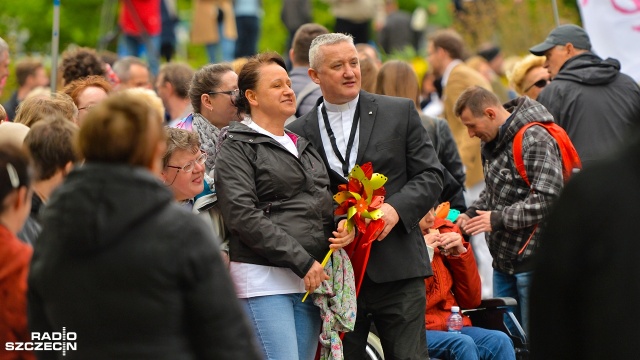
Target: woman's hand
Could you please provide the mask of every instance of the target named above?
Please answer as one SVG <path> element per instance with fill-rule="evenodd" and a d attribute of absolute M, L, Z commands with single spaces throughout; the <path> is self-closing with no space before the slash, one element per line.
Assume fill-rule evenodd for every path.
<path fill-rule="evenodd" d="M 343 219 L 339 223 L 337 231 L 333 231 L 334 238 L 329 238 L 329 242 L 331 242 L 330 248 L 336 250 L 344 247 L 351 243 L 354 239 L 355 235 L 355 231 L 348 232 L 345 225 L 347 220 Z"/>
<path fill-rule="evenodd" d="M 313 265 L 307 273 L 303 280 L 305 284 L 305 290 L 312 294 L 321 284 L 323 280 L 329 280 L 329 276 L 324 272 L 322 265 L 318 262 L 314 261 Z"/>

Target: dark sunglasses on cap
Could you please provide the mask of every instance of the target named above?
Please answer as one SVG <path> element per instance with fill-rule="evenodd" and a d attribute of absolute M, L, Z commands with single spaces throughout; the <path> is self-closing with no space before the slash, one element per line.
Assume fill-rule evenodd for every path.
<path fill-rule="evenodd" d="M 540 79 L 527 88 L 524 92 L 528 92 L 533 86 L 535 86 L 539 88 L 544 88 L 550 81 L 546 79 Z"/>

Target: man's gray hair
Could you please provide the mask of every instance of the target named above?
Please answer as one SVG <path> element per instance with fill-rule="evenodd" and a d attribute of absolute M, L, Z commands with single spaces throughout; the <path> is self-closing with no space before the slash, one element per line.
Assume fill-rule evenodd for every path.
<path fill-rule="evenodd" d="M 8 52 L 9 48 L 9 46 L 7 42 L 1 37 L 0 38 L 0 55 L 5 54 L 3 53 Z"/>
<path fill-rule="evenodd" d="M 130 71 L 131 65 L 136 64 L 148 68 L 147 64 L 139 58 L 134 56 L 126 56 L 121 58 L 115 62 L 112 69 L 116 74 L 121 82 L 127 82 L 130 78 Z"/>
<path fill-rule="evenodd" d="M 316 70 L 318 69 L 324 59 L 322 55 L 318 49 L 322 46 L 329 45 L 333 45 L 344 42 L 349 42 L 352 46 L 354 43 L 353 36 L 341 33 L 330 33 L 317 36 L 312 42 L 310 48 L 309 53 L 309 57 L 310 67 Z"/>

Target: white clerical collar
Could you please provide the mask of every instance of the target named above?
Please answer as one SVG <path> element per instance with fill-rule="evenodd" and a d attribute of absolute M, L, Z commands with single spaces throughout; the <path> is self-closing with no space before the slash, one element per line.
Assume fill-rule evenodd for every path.
<path fill-rule="evenodd" d="M 448 78 L 451 72 L 455 66 L 462 63 L 462 60 L 458 59 L 455 59 L 450 62 L 446 68 L 443 74 L 441 82 L 443 88 L 446 87 L 447 81 L 448 83 Z"/>
<path fill-rule="evenodd" d="M 324 100 L 324 106 L 326 106 L 326 110 L 329 112 L 340 112 L 347 111 L 356 107 L 359 99 L 359 95 L 354 99 L 344 104 L 336 105 L 337 104 L 332 104 Z"/>

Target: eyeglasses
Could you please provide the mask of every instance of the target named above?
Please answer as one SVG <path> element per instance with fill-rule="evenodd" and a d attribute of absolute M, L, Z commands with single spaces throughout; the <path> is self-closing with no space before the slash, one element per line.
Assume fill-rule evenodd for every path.
<path fill-rule="evenodd" d="M 239 89 L 234 89 L 236 90 L 224 91 L 216 91 L 208 92 L 207 94 L 211 95 L 220 94 L 225 94 L 231 96 L 232 98 L 237 96 L 239 93 Z"/>
<path fill-rule="evenodd" d="M 165 165 L 167 166 L 165 167 L 178 169 L 178 171 L 182 171 L 186 173 L 192 172 L 196 164 L 203 165 L 205 162 L 207 158 L 207 154 L 203 152 L 202 152 L 200 156 L 195 160 L 191 161 L 188 163 L 181 167 L 177 166 Z"/>
<path fill-rule="evenodd" d="M 208 92 L 207 94 L 211 95 L 220 94 L 225 94 L 230 96 L 231 104 L 234 105 L 235 105 L 236 97 L 237 97 L 239 93 L 239 89 L 234 89 L 236 90 L 224 91 L 216 91 Z"/>
<path fill-rule="evenodd" d="M 524 92 L 528 92 L 531 88 L 535 86 L 539 88 L 544 88 L 550 81 L 546 79 L 540 79 L 527 88 Z"/>

